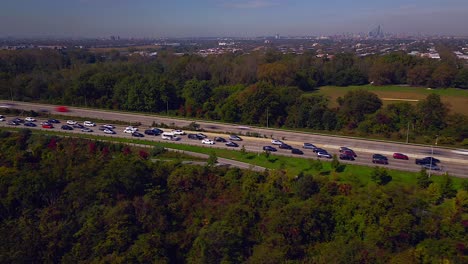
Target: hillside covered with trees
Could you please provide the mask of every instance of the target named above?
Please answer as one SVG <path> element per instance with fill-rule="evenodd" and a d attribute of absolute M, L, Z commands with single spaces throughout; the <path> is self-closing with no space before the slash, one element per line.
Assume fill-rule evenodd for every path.
<path fill-rule="evenodd" d="M 291 178 L 282 170 L 261 173 L 208 166 L 183 165 L 178 161 L 168 162 L 150 160 L 148 155 L 125 146 L 93 141 L 51 137 L 33 134 L 28 130 L 10 132 L 3 130 L 0 134 L 0 257 L 1 263 L 186 263 L 280 263 L 288 261 L 292 263 L 466 263 L 468 259 L 467 230 L 468 184 L 456 190 L 448 176 L 441 183 L 433 183 L 422 173 L 416 186 L 393 184 L 363 184 L 358 181 L 347 182 L 328 176 L 300 174 Z"/>
<path fill-rule="evenodd" d="M 422 86 L 468 88 L 468 69 L 454 57 L 446 55 L 439 61 L 397 53 L 380 56 L 357 57 L 351 54 L 338 54 L 333 59 L 317 58 L 312 52 L 300 55 L 283 54 L 272 51 L 241 55 L 231 54 L 203 57 L 192 55 L 177 56 L 168 52 L 161 52 L 157 58 L 134 56 L 120 56 L 119 52 L 95 53 L 79 50 L 52 51 L 52 50 L 0 51 L 0 98 L 112 109 L 160 113 L 255 125 L 266 125 L 268 117 L 270 126 L 338 132 L 346 134 L 375 135 L 396 138 L 403 138 L 410 123 L 413 129 L 412 137 L 441 135 L 441 144 L 458 144 L 468 137 L 468 116 L 451 113 L 448 106 L 443 104 L 437 95 L 431 95 L 416 105 L 401 103 L 384 106 L 376 95 L 365 91 L 353 91 L 338 100 L 338 107 L 331 107 L 327 97 L 308 93 L 320 86 L 327 85 L 347 86 L 372 83 L 376 85 L 395 84 L 406 84 Z"/>

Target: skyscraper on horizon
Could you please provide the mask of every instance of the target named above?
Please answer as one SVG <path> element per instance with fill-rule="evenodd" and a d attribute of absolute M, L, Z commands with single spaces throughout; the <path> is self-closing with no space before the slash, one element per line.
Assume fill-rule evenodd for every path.
<path fill-rule="evenodd" d="M 368 35 L 369 38 L 384 38 L 384 36 L 385 36 L 383 31 L 380 24 L 379 26 L 378 24 L 378 26 L 369 32 Z"/>

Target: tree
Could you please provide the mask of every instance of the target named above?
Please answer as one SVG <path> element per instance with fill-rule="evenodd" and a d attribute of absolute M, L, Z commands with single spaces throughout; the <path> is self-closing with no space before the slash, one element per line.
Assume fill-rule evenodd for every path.
<path fill-rule="evenodd" d="M 417 177 L 417 184 L 420 188 L 425 189 L 429 187 L 429 186 L 432 182 L 429 177 L 428 173 L 427 173 L 426 169 L 422 168 L 418 176 Z"/>
<path fill-rule="evenodd" d="M 453 85 L 454 83 L 454 86 L 459 88 L 468 89 L 468 69 L 466 68 L 464 68 L 460 70 L 456 76 Z"/>
<path fill-rule="evenodd" d="M 215 165 L 218 161 L 217 156 L 215 151 L 212 151 L 209 156 L 208 160 L 207 161 L 207 165 L 211 167 Z"/>
<path fill-rule="evenodd" d="M 306 175 L 300 175 L 295 184 L 295 191 L 298 196 L 303 200 L 307 199 L 312 195 L 319 192 L 320 188 L 318 183 L 313 179 L 312 175 Z"/>
<path fill-rule="evenodd" d="M 364 120 L 365 115 L 373 113 L 382 107 L 382 102 L 376 94 L 360 89 L 361 90 L 350 91 L 345 94 L 343 98 L 340 97 L 338 100 L 340 113 L 344 116 L 346 120 L 357 123 Z"/>
<path fill-rule="evenodd" d="M 332 159 L 331 166 L 335 171 L 338 171 L 340 167 L 340 163 L 338 159 L 336 154 L 334 154 Z"/>
<path fill-rule="evenodd" d="M 455 67 L 444 63 L 435 69 L 432 75 L 432 80 L 431 85 L 437 87 L 450 87 L 455 78 L 457 71 Z"/>
<path fill-rule="evenodd" d="M 375 167 L 371 173 L 371 180 L 378 184 L 379 185 L 385 185 L 389 183 L 392 179 L 387 170 L 388 169 L 377 167 Z"/>
<path fill-rule="evenodd" d="M 418 129 L 421 131 L 436 132 L 443 129 L 445 127 L 445 123 L 448 112 L 448 108 L 441 100 L 440 95 L 436 94 L 431 94 L 426 97 L 426 99 L 418 102 L 416 109 L 417 109 L 417 119 Z"/>

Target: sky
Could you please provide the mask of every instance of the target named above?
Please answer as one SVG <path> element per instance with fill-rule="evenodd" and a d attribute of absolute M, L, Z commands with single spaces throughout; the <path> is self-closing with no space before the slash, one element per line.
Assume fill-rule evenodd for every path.
<path fill-rule="evenodd" d="M 286 36 L 310 36 L 368 32 L 380 24 L 385 32 L 394 33 L 468 36 L 468 0 L 248 0 L 172 0 L 168 1 L 158 0 L 0 0 L 0 37 L 106 37 L 110 36 L 159 38 L 166 37 L 246 37 L 279 35 Z"/>

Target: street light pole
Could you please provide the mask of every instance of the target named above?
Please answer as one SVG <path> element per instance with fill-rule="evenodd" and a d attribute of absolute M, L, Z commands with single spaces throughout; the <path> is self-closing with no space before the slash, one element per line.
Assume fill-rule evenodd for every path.
<path fill-rule="evenodd" d="M 430 167 L 428 175 L 428 177 L 431 177 L 431 173 L 433 166 L 433 157 L 434 153 L 433 144 L 431 144 L 431 154 L 430 163 Z M 438 140 L 438 136 L 440 135 L 437 135 L 436 138 L 435 144 L 437 147 Z"/>

